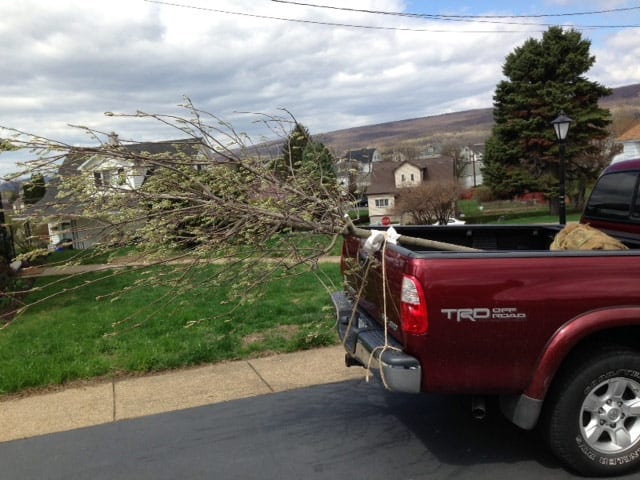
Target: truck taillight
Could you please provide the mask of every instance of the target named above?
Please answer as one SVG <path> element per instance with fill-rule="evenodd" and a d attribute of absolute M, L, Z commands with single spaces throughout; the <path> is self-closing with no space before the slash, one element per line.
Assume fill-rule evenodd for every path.
<path fill-rule="evenodd" d="M 423 335 L 427 333 L 428 327 L 428 318 L 426 301 L 423 290 L 419 282 L 415 277 L 405 274 L 403 277 L 401 295 L 401 314 L 402 328 L 405 333 L 413 335 Z"/>

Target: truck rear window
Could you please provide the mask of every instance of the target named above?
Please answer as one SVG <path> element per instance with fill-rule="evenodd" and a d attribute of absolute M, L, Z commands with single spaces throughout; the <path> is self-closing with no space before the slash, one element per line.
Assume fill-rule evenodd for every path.
<path fill-rule="evenodd" d="M 636 192 L 637 188 L 638 172 L 617 172 L 601 177 L 594 189 L 585 210 L 585 215 L 589 217 L 615 220 L 628 219 L 631 215 L 636 216 L 640 215 L 640 210 L 638 209 Z"/>

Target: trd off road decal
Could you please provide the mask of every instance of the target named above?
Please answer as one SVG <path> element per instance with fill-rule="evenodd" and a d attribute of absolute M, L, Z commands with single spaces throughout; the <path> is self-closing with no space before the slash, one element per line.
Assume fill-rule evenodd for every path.
<path fill-rule="evenodd" d="M 527 314 L 520 312 L 514 307 L 503 307 L 483 308 L 463 308 L 441 309 L 441 313 L 449 320 L 454 320 L 457 322 L 462 322 L 467 321 L 471 322 L 494 321 L 523 321 L 527 319 Z"/>

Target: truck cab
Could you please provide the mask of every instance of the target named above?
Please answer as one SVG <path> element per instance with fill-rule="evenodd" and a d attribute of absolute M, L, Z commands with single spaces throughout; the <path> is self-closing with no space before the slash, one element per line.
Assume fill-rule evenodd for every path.
<path fill-rule="evenodd" d="M 634 159 L 613 164 L 606 168 L 596 183 L 582 215 L 581 222 L 617 237 L 626 243 L 640 246 L 640 159 Z"/>

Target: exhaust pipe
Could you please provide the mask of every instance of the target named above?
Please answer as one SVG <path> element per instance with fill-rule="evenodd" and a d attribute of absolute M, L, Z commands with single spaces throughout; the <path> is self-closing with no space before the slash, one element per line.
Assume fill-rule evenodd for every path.
<path fill-rule="evenodd" d="M 477 420 L 483 420 L 486 416 L 486 407 L 485 398 L 481 397 L 473 396 L 472 399 L 472 414 L 473 418 Z"/>

